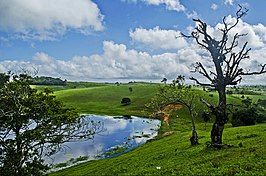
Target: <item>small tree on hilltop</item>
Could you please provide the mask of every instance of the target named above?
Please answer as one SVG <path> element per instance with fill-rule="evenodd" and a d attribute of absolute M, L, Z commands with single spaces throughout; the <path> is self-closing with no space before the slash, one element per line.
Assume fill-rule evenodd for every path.
<path fill-rule="evenodd" d="M 4 176 L 39 175 L 43 175 L 48 168 L 48 165 L 44 163 L 44 157 L 50 156 L 59 151 L 64 142 L 79 140 L 87 140 L 93 138 L 93 136 L 103 130 L 103 127 L 101 123 L 86 120 L 80 116 L 72 109 L 66 108 L 61 102 L 56 100 L 51 91 L 47 89 L 42 92 L 38 92 L 37 90 L 30 87 L 31 77 L 25 74 L 15 75 L 12 76 L 12 81 L 9 81 L 10 75 L 1 74 L 0 81 L 2 83 L 0 87 L 0 170 L 1 175 Z"/>
<path fill-rule="evenodd" d="M 129 87 L 129 92 L 132 93 L 133 92 L 133 88 L 131 87 Z"/>
<path fill-rule="evenodd" d="M 218 105 L 216 106 L 211 105 L 204 101 L 205 103 L 210 109 L 212 113 L 215 117 L 215 121 L 212 128 L 211 134 L 211 138 L 212 146 L 221 146 L 222 142 L 222 136 L 224 128 L 225 123 L 227 123 L 228 119 L 226 111 L 226 87 L 229 85 L 236 85 L 242 80 L 242 76 L 249 75 L 253 75 L 262 74 L 266 72 L 266 64 L 260 64 L 260 71 L 249 72 L 244 70 L 239 64 L 249 58 L 249 52 L 251 49 L 247 47 L 248 42 L 245 42 L 239 50 L 237 50 L 238 42 L 240 38 L 248 34 L 241 34 L 235 33 L 232 38 L 232 40 L 229 36 L 229 32 L 236 27 L 242 17 L 245 16 L 248 10 L 242 8 L 239 4 L 239 9 L 236 13 L 235 21 L 232 23 L 228 23 L 225 16 L 223 19 L 223 27 L 219 29 L 221 35 L 220 39 L 218 36 L 211 36 L 210 32 L 206 23 L 199 19 L 193 19 L 197 25 L 194 31 L 188 36 L 183 34 L 183 36 L 195 39 L 195 40 L 200 47 L 208 51 L 211 57 L 212 61 L 214 65 L 215 71 L 208 71 L 202 62 L 198 62 L 194 65 L 195 71 L 199 73 L 211 83 L 204 83 L 193 77 L 189 79 L 196 81 L 197 84 L 204 86 L 208 86 L 213 87 L 218 91 L 219 97 Z"/>

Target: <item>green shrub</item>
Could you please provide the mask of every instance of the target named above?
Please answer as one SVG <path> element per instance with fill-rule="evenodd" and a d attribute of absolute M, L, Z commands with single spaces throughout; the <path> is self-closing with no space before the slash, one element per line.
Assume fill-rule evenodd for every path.
<path fill-rule="evenodd" d="M 131 104 L 131 99 L 129 98 L 123 98 L 121 101 L 122 106 L 123 105 L 127 105 Z"/>
<path fill-rule="evenodd" d="M 233 113 L 232 120 L 231 122 L 233 127 L 239 126 L 243 126 L 254 125 L 257 123 L 260 123 L 266 120 L 266 116 L 263 114 L 261 114 L 259 113 L 257 108 L 253 107 L 247 109 L 236 111 L 238 112 Z"/>

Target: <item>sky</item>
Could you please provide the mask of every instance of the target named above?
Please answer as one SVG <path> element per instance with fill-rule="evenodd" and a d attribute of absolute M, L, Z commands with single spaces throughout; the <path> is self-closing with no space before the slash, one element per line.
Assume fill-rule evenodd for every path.
<path fill-rule="evenodd" d="M 239 48 L 248 40 L 248 45 L 251 49 L 250 54 L 250 59 L 244 61 L 242 67 L 248 71 L 258 70 L 259 63 L 266 63 L 266 14 L 265 9 L 266 1 L 262 0 L 133 0 L 10 0 L 0 0 L 0 73 L 9 71 L 18 72 L 25 70 L 33 74 L 38 72 L 38 76 L 50 76 L 75 81 L 129 81 L 137 81 L 141 80 L 158 82 L 164 77 L 170 80 L 175 79 L 180 74 L 184 75 L 187 79 L 191 76 L 202 78 L 197 74 L 192 72 L 192 64 L 199 61 L 211 69 L 211 58 L 206 58 L 206 51 L 199 47 L 194 40 L 180 37 L 180 33 L 189 34 L 196 26 L 192 19 L 197 17 L 207 23 L 210 33 L 218 38 L 220 35 L 219 30 L 224 16 L 229 23 L 233 21 L 239 4 L 249 10 L 247 15 L 241 19 L 238 25 L 232 32 L 249 34 L 239 40 Z M 243 77 L 242 84 L 265 84 L 266 80 L 265 75 Z"/>

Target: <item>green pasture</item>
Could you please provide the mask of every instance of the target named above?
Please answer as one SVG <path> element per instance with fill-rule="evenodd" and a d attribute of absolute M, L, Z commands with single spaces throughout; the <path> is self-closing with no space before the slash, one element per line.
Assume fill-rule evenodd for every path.
<path fill-rule="evenodd" d="M 68 90 L 55 91 L 55 94 L 58 99 L 61 100 L 68 106 L 76 108 L 80 113 L 94 114 L 109 115 L 133 115 L 144 116 L 144 105 L 150 101 L 150 100 L 158 90 L 158 84 L 138 83 L 132 84 L 122 84 L 118 85 L 112 84 L 103 86 L 99 86 L 84 88 L 66 89 Z M 121 104 L 121 99 L 127 97 L 131 99 L 131 104 L 126 106 Z M 129 90 L 130 86 L 133 90 L 131 93 Z"/>
<path fill-rule="evenodd" d="M 143 175 L 266 175 L 266 148 L 266 123 L 252 126 L 240 127 L 232 127 L 230 122 L 225 126 L 223 138 L 223 142 L 234 146 L 219 150 L 207 147 L 206 143 L 210 140 L 210 132 L 212 125 L 213 118 L 206 125 L 206 131 L 204 122 L 200 114 L 205 110 L 207 110 L 204 104 L 198 101 L 196 107 L 198 112 L 198 116 L 196 120 L 196 127 L 199 137 L 200 145 L 192 147 L 189 140 L 191 133 L 191 120 L 185 108 L 178 110 L 170 120 L 170 129 L 162 119 L 162 127 L 160 128 L 158 137 L 152 140 L 144 145 L 117 157 L 108 159 L 87 162 L 56 172 L 48 174 L 52 176 L 59 175 Z M 55 90 L 54 94 L 68 106 L 76 108 L 81 113 L 109 115 L 130 115 L 145 116 L 147 115 L 144 110 L 145 104 L 149 102 L 153 96 L 157 93 L 159 86 L 164 86 L 161 84 L 135 83 L 130 84 L 122 84 L 118 85 L 112 84 L 103 84 L 95 86 L 80 87 L 74 86 Z M 198 93 L 200 97 L 213 104 L 217 104 L 218 96 L 216 92 L 206 92 L 199 88 L 194 88 L 194 91 Z M 227 95 L 227 103 L 232 104 L 241 104 L 241 95 L 237 94 Z M 252 98 L 254 102 L 260 99 L 265 99 L 265 93 L 258 95 L 244 95 Z M 121 98 L 127 97 L 132 100 L 132 104 L 125 106 L 121 105 Z M 162 134 L 173 130 L 175 134 L 163 138 Z M 133 91 L 129 92 L 129 87 L 132 87 Z"/>
<path fill-rule="evenodd" d="M 205 132 L 198 129 L 200 145 L 192 147 L 189 142 L 190 132 L 188 131 L 184 132 L 178 131 L 174 135 L 155 140 L 135 149 L 130 152 L 114 158 L 95 161 L 91 161 L 80 164 L 61 171 L 49 174 L 52 176 L 83 175 L 135 175 L 266 175 L 266 148 L 266 124 L 259 124 L 259 125 L 243 127 L 226 128 L 224 132 L 224 143 L 233 145 L 233 147 L 219 150 L 210 148 L 207 148 L 205 143 L 209 141 L 210 131 Z"/>

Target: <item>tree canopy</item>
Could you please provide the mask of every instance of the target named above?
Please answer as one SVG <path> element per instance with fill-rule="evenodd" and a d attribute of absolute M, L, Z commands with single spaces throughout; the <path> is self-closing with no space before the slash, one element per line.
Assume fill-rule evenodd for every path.
<path fill-rule="evenodd" d="M 0 171 L 1 175 L 43 175 L 48 168 L 48 164 L 44 162 L 44 158 L 52 155 L 59 151 L 64 142 L 70 141 L 91 139 L 96 134 L 103 130 L 102 124 L 93 121 L 87 120 L 79 115 L 75 110 L 66 107 L 52 95 L 52 91 L 45 89 L 44 92 L 40 92 L 30 87 L 30 83 L 31 77 L 25 74 L 16 75 L 12 75 L 1 74 L 0 81 L 2 83 L 0 87 L 0 149 L 1 153 L 0 160 Z M 12 81 L 4 78 L 8 78 L 12 77 Z"/>
<path fill-rule="evenodd" d="M 63 79 L 50 77 L 40 76 L 41 77 L 36 76 L 38 77 L 34 77 L 32 83 L 30 84 L 37 85 L 66 85 L 67 81 L 68 80 L 63 80 L 65 81 L 61 80 Z"/>
<path fill-rule="evenodd" d="M 191 118 L 192 126 L 192 136 L 190 139 L 192 145 L 196 145 L 199 144 L 198 141 L 198 136 L 196 130 L 196 118 L 198 114 L 197 111 L 196 102 L 199 101 L 199 96 L 195 91 L 191 89 L 191 86 L 184 85 L 185 79 L 184 75 L 179 75 L 176 79 L 172 81 L 172 84 L 161 86 L 158 93 L 154 96 L 151 102 L 146 105 L 147 111 L 153 114 L 153 116 L 156 116 L 156 114 L 160 113 L 164 107 L 170 104 L 179 104 L 187 108 L 189 114 Z"/>

